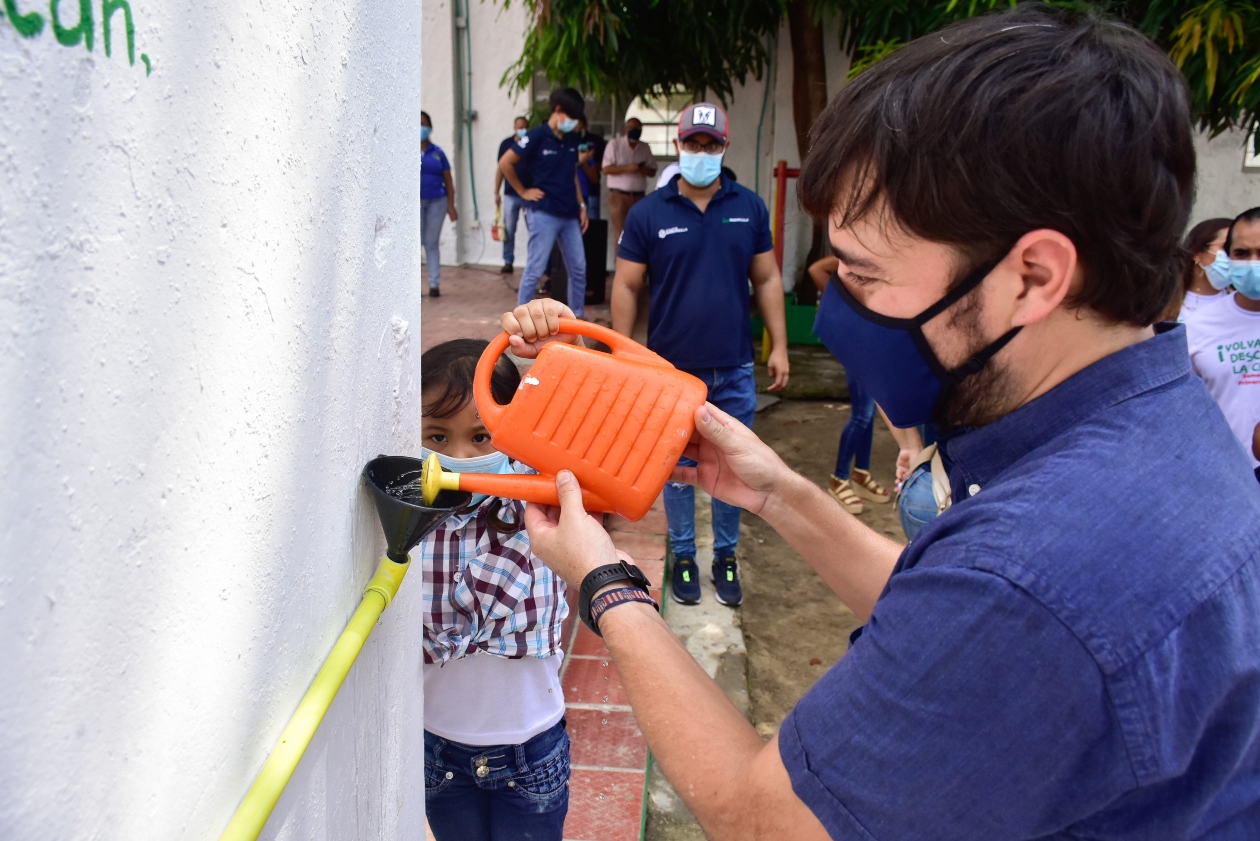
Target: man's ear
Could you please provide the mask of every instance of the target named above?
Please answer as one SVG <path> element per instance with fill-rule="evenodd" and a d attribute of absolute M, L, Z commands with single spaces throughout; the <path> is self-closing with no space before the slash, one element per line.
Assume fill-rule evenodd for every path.
<path fill-rule="evenodd" d="M 1051 229 L 1037 229 L 1021 237 L 999 266 L 1017 286 L 1017 293 L 1012 303 L 1012 325 L 1021 326 L 1036 323 L 1050 315 L 1079 284 L 1083 278 L 1075 245 L 1066 235 Z"/>

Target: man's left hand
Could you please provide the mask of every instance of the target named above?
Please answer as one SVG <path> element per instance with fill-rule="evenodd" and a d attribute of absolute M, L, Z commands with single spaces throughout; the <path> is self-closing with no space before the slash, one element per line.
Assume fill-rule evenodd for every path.
<path fill-rule="evenodd" d="M 580 209 L 580 225 L 581 233 L 585 234 L 588 228 L 589 222 L 588 213 L 586 209 Z"/>
<path fill-rule="evenodd" d="M 768 373 L 775 379 L 768 388 L 769 391 L 781 391 L 789 381 L 789 361 L 786 347 L 776 348 L 772 350 L 767 362 Z"/>
<path fill-rule="evenodd" d="M 570 471 L 564 470 L 556 478 L 560 506 L 552 506 L 530 503 L 526 506 L 525 523 L 530 539 L 530 549 L 571 587 L 580 587 L 587 574 L 600 566 L 617 562 L 619 555 L 600 521 L 584 510 L 579 482 Z"/>

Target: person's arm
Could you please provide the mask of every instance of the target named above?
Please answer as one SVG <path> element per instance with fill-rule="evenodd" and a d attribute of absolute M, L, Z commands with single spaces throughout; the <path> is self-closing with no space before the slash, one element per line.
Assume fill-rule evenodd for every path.
<path fill-rule="evenodd" d="M 516 170 L 516 164 L 521 161 L 520 155 L 513 149 L 508 149 L 501 158 L 499 164 L 499 170 L 513 188 L 522 199 L 532 202 L 540 201 L 545 195 L 544 191 L 538 188 L 525 188 Z"/>
<path fill-rule="evenodd" d="M 910 465 L 924 447 L 921 435 L 917 427 L 912 427 L 903 429 L 894 426 L 882 408 L 877 403 L 877 408 L 899 448 L 899 452 L 896 464 L 896 481 L 899 486 L 908 477 Z"/>
<path fill-rule="evenodd" d="M 638 297 L 644 285 L 647 268 L 645 263 L 634 262 L 619 256 L 615 261 L 616 265 L 610 300 L 612 327 L 615 331 L 629 337 L 633 335 L 634 326 L 637 319 L 637 309 Z"/>
<path fill-rule="evenodd" d="M 588 212 L 582 192 L 580 180 L 575 167 L 574 181 L 577 200 L 580 210 L 580 229 L 582 234 L 585 234 L 589 225 L 589 219 Z"/>
<path fill-rule="evenodd" d="M 1260 423 L 1258 423 L 1253 433 L 1252 450 L 1254 457 L 1260 460 Z"/>
<path fill-rule="evenodd" d="M 656 161 L 647 144 L 640 145 L 645 151 L 646 160 L 638 166 L 638 172 L 646 177 L 650 177 L 655 174 L 657 167 Z"/>
<path fill-rule="evenodd" d="M 442 172 L 445 187 L 448 198 L 448 216 L 453 223 L 458 219 L 458 213 L 456 207 L 456 194 L 452 176 L 449 167 Z"/>
<path fill-rule="evenodd" d="M 616 662 L 638 722 L 660 766 L 696 816 L 709 839 L 794 839 L 824 841 L 829 837 L 820 822 L 795 793 L 779 752 L 777 737 L 766 744 L 701 667 L 650 605 L 630 602 L 608 611 L 599 621 L 604 640 Z M 561 507 L 527 505 L 526 520 L 533 551 L 573 587 L 579 586 L 587 571 L 604 563 L 615 563 L 619 556 L 599 521 L 584 511 L 577 482 L 566 470 L 558 481 Z"/>
<path fill-rule="evenodd" d="M 587 152 L 585 161 L 580 161 L 580 165 L 590 184 L 594 187 L 598 187 L 601 168 L 601 162 L 596 157 L 593 149 Z"/>
<path fill-rule="evenodd" d="M 833 255 L 828 255 L 814 262 L 808 269 L 808 273 L 812 281 L 820 293 L 826 289 L 830 276 L 837 271 L 839 264 L 839 258 Z"/>
<path fill-rule="evenodd" d="M 777 392 L 785 387 L 789 378 L 789 368 L 783 287 L 781 275 L 773 251 L 767 251 L 754 256 L 749 270 L 749 274 L 757 304 L 771 341 L 771 352 L 767 362 L 768 373 L 775 379 L 768 390 Z"/>
<path fill-rule="evenodd" d="M 502 186 L 504 177 L 500 166 L 496 166 L 495 175 L 495 183 L 494 187 L 495 191 L 495 200 L 496 206 L 500 206 L 502 202 Z"/>

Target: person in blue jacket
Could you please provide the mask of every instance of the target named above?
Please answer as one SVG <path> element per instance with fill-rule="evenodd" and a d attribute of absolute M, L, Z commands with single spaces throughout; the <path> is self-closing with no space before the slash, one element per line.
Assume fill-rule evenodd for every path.
<path fill-rule="evenodd" d="M 432 122 L 428 112 L 421 111 L 421 205 L 422 209 L 421 234 L 428 274 L 429 297 L 440 297 L 440 269 L 441 263 L 439 246 L 441 230 L 445 216 L 454 222 L 459 218 L 455 205 L 455 190 L 449 162 L 442 149 L 430 141 Z"/>

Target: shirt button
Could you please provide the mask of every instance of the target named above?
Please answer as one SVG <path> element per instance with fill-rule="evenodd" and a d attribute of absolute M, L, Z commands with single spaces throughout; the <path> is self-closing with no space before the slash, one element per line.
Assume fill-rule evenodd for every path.
<path fill-rule="evenodd" d="M 980 492 L 981 488 L 978 484 L 973 483 L 967 487 L 969 497 L 970 496 L 974 496 Z"/>
<path fill-rule="evenodd" d="M 488 776 L 489 770 L 487 766 L 483 765 L 479 765 L 476 770 L 476 775 L 479 779 Z"/>

